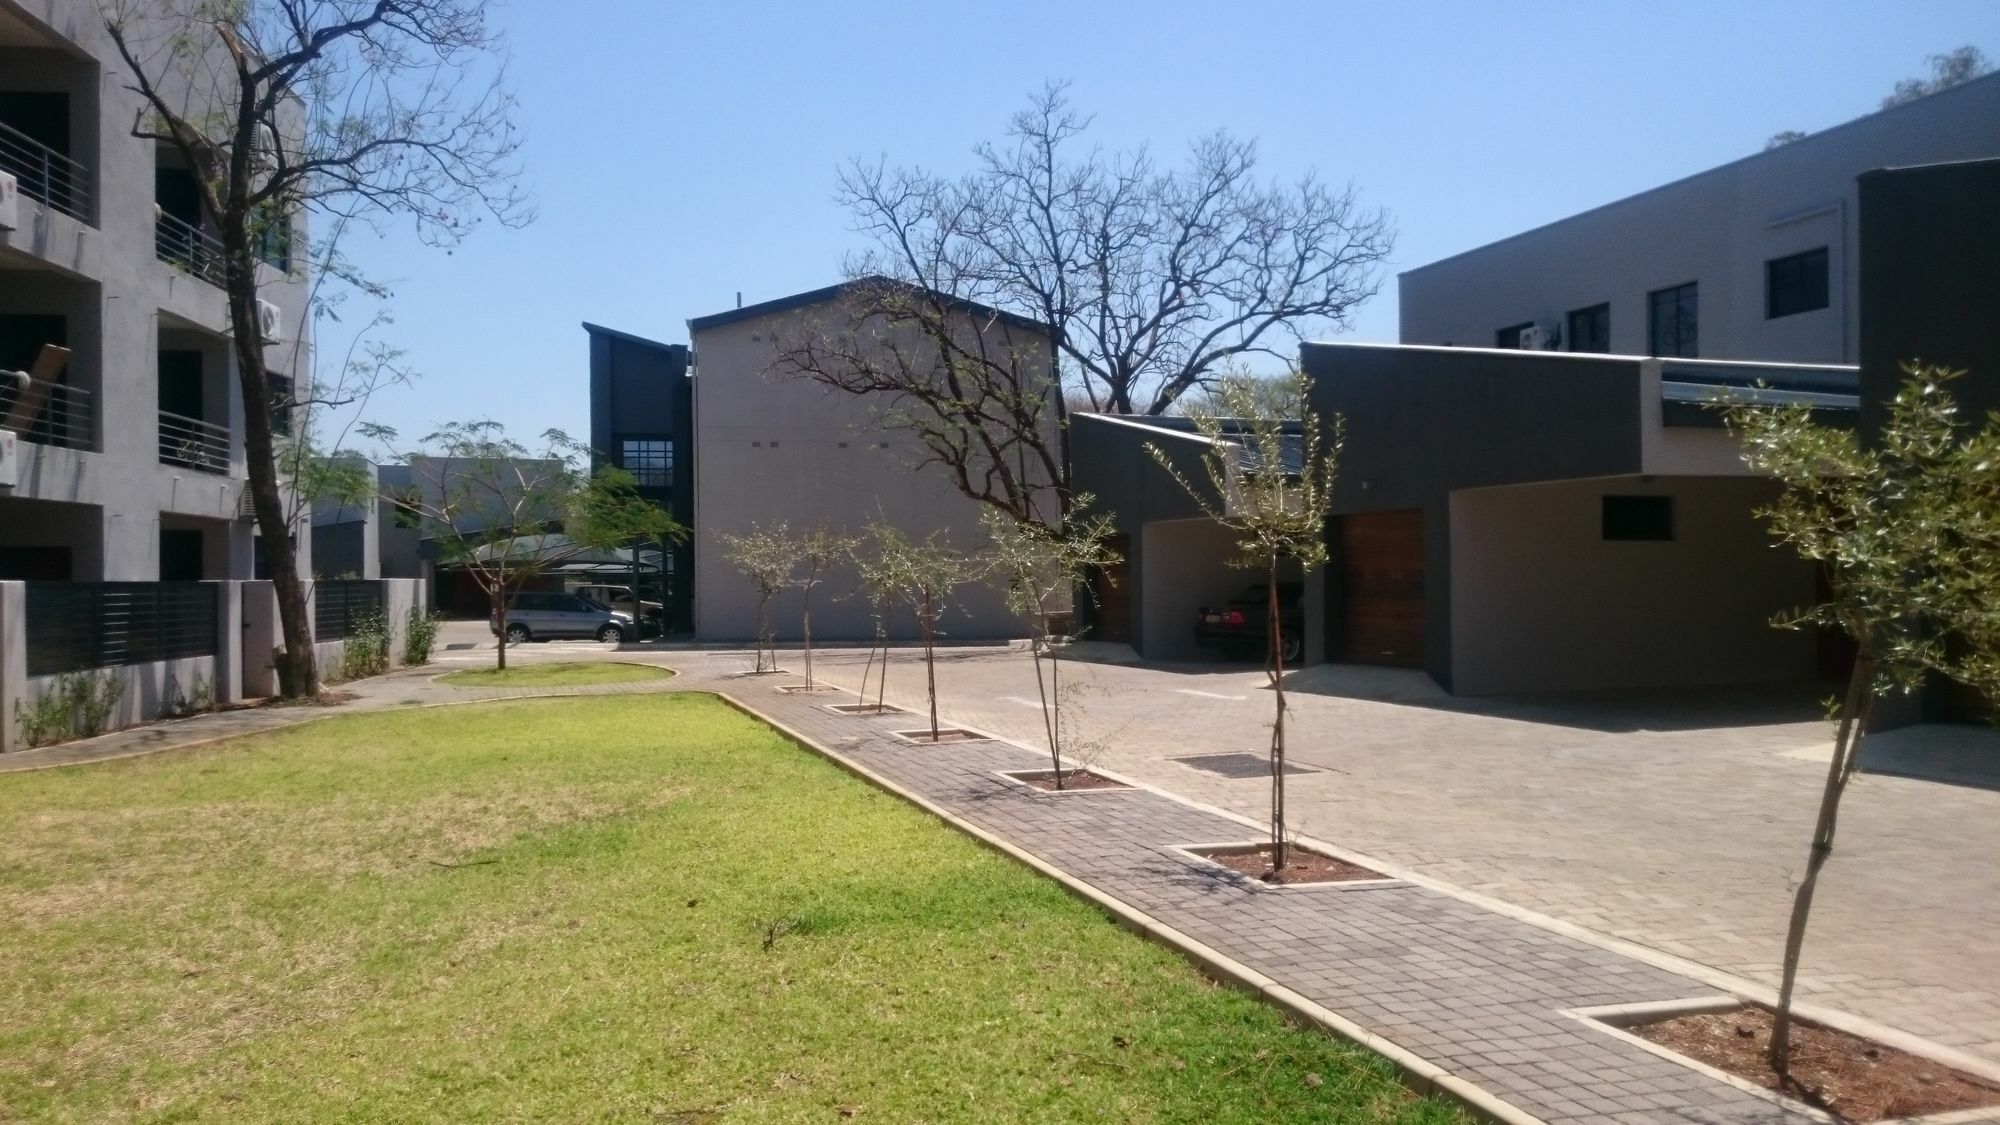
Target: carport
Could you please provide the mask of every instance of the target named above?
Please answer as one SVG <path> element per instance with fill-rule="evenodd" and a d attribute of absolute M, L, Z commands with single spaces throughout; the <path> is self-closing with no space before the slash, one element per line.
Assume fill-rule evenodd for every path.
<path fill-rule="evenodd" d="M 1121 416 L 1085 413 L 1072 416 L 1071 464 L 1073 486 L 1112 517 L 1122 562 L 1093 577 L 1089 598 L 1081 613 L 1093 640 L 1129 642 L 1139 656 L 1152 661 L 1216 660 L 1220 654 L 1196 647 L 1194 630 L 1198 608 L 1223 603 L 1264 578 L 1261 573 L 1227 565 L 1236 550 L 1236 536 L 1211 518 L 1155 460 L 1146 447 L 1157 446 L 1189 482 L 1208 480 L 1201 462 L 1209 443 L 1186 418 Z M 1306 589 L 1306 661 L 1320 660 L 1320 577 L 1316 574 Z M 1282 580 L 1298 580 L 1296 566 Z"/>

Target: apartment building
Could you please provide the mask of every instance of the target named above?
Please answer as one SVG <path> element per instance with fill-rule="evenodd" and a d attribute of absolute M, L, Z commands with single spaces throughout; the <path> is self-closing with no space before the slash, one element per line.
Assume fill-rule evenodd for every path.
<path fill-rule="evenodd" d="M 1398 278 L 1402 343 L 1818 364 L 1860 363 L 1860 176 L 1874 169 L 2000 157 L 2000 73 L 1845 123 L 1783 145 L 1403 273 Z"/>
<path fill-rule="evenodd" d="M 664 343 L 586 322 L 590 345 L 591 441 L 594 468 L 614 464 L 630 472 L 639 495 L 657 504 L 684 528 L 694 529 L 694 466 L 693 397 L 688 346 Z M 693 628 L 694 548 L 691 536 L 661 551 L 661 572 L 639 575 L 643 585 L 658 581 L 669 632 Z"/>
<path fill-rule="evenodd" d="M 12 179 L 13 205 L 0 212 L 0 425 L 14 433 L 13 455 L 0 474 L 0 579 L 76 581 L 180 581 L 254 577 L 261 569 L 258 535 L 245 488 L 244 421 L 220 271 L 220 245 L 200 213 L 191 176 L 168 146 L 131 136 L 140 106 L 93 0 L 0 0 L 0 171 Z M 291 426 L 288 387 L 307 372 L 309 349 L 302 219 L 289 216 L 266 242 L 261 297 L 270 307 L 265 356 L 281 402 L 249 406 L 272 411 L 281 434 Z M 301 571 L 311 571 L 310 525 L 298 529 Z"/>

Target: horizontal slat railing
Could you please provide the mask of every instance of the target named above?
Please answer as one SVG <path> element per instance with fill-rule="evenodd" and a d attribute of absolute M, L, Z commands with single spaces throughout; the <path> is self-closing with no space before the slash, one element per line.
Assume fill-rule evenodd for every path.
<path fill-rule="evenodd" d="M 204 230 L 164 211 L 156 211 L 155 250 L 158 258 L 218 286 L 224 285 L 224 249 L 219 240 Z"/>
<path fill-rule="evenodd" d="M 0 427 L 14 429 L 22 439 L 40 444 L 85 450 L 94 449 L 94 409 L 92 395 L 86 390 L 61 384 L 27 384 L 0 374 Z"/>
<path fill-rule="evenodd" d="M 86 223 L 90 222 L 91 174 L 86 166 L 4 123 L 0 123 L 0 170 L 15 175 L 21 193 Z"/>
<path fill-rule="evenodd" d="M 117 582 L 95 583 L 28 582 L 25 590 L 28 675 L 45 675 L 107 667 L 214 655 L 217 647 L 217 585 L 189 582 Z"/>
<path fill-rule="evenodd" d="M 159 411 L 159 459 L 162 463 L 177 465 L 213 473 L 227 473 L 229 468 L 230 436 L 228 429 L 217 424 L 164 411 Z"/>

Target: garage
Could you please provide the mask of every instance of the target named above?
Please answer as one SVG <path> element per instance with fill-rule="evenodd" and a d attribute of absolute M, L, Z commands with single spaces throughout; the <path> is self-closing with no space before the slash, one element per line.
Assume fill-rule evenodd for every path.
<path fill-rule="evenodd" d="M 1339 592 L 1341 650 L 1337 658 L 1340 662 L 1401 667 L 1424 667 L 1424 625 L 1423 513 L 1419 508 L 1351 514 L 1340 517 Z"/>

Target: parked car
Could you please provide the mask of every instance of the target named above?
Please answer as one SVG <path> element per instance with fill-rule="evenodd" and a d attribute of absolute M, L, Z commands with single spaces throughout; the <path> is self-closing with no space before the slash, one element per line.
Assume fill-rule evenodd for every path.
<path fill-rule="evenodd" d="M 634 616 L 632 590 L 628 585 L 590 584 L 576 587 L 572 592 L 608 606 L 628 616 Z M 636 616 L 656 620 L 663 616 L 663 603 L 644 596 L 643 591 L 639 602 L 640 611 Z"/>
<path fill-rule="evenodd" d="M 1231 659 L 1266 658 L 1269 651 L 1269 605 L 1267 584 L 1260 583 L 1246 587 L 1240 594 L 1218 607 L 1202 607 L 1197 611 L 1196 640 L 1201 647 L 1218 649 Z M 1296 665 L 1303 656 L 1304 631 L 1303 584 L 1280 582 L 1278 591 L 1282 659 L 1287 667 Z"/>
<path fill-rule="evenodd" d="M 641 631 L 630 616 L 577 593 L 520 592 L 507 595 L 507 641 L 513 643 L 569 637 L 593 638 L 605 642 L 623 642 L 641 637 Z M 500 630 L 498 614 L 489 618 L 489 628 L 497 636 Z"/>

